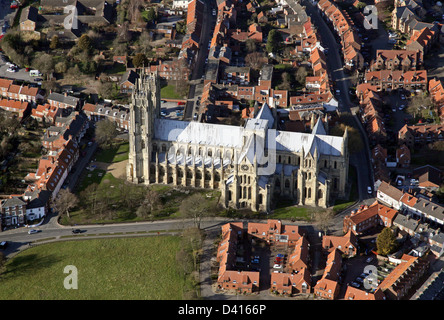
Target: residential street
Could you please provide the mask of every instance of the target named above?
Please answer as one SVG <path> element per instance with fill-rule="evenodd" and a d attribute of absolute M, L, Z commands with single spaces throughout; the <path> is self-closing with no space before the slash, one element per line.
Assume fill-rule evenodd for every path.
<path fill-rule="evenodd" d="M 197 58 L 192 72 L 189 91 L 188 100 L 185 110 L 184 115 L 184 121 L 190 121 L 193 119 L 193 115 L 196 111 L 195 108 L 196 104 L 196 99 L 198 95 L 196 92 L 196 87 L 201 85 L 201 78 L 205 71 L 205 60 L 208 56 L 207 44 L 211 40 L 213 29 L 212 27 L 214 18 L 211 14 L 211 10 L 215 5 L 214 0 L 210 1 L 204 1 L 205 6 L 203 18 L 202 32 L 200 42 L 200 46 Z"/>
<path fill-rule="evenodd" d="M 342 60 L 340 54 L 341 50 L 340 45 L 336 40 L 335 36 L 324 20 L 321 16 L 317 8 L 312 5 L 309 1 L 305 0 L 301 3 L 306 7 L 306 11 L 311 18 L 314 25 L 316 26 L 321 37 L 322 45 L 329 49 L 327 57 L 327 62 L 332 78 L 336 83 L 336 88 L 341 91 L 337 98 L 339 102 L 339 112 L 351 112 L 350 108 L 354 106 L 351 102 L 348 91 L 351 85 L 348 78 L 343 71 Z M 359 199 L 363 200 L 373 197 L 367 193 L 367 186 L 373 186 L 373 176 L 371 168 L 370 155 L 366 138 L 366 134 L 361 126 L 357 125 L 361 132 L 361 136 L 364 142 L 364 146 L 363 150 L 356 154 L 350 155 L 350 164 L 357 167 Z M 295 0 L 287 0 L 290 7 L 295 5 Z"/>

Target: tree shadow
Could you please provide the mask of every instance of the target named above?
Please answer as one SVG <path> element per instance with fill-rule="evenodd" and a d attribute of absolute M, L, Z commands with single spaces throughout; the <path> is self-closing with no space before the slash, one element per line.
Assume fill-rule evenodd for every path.
<path fill-rule="evenodd" d="M 23 255 L 19 255 L 13 258 L 11 262 L 7 264 L 6 269 L 2 274 L 5 275 L 11 273 L 24 273 L 33 272 L 37 271 L 41 269 L 46 269 L 50 267 L 54 264 L 62 260 L 54 254 L 43 256 L 36 254 L 25 254 Z"/>

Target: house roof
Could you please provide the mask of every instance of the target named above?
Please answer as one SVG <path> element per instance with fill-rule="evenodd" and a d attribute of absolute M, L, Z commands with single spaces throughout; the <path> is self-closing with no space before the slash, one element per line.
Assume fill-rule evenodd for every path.
<path fill-rule="evenodd" d="M 385 300 L 385 296 L 381 289 L 377 288 L 374 292 L 370 292 L 353 287 L 349 285 L 348 284 L 347 289 L 347 290 L 344 297 L 345 300 Z"/>
<path fill-rule="evenodd" d="M 20 17 L 20 23 L 29 20 L 35 22 L 37 22 L 38 16 L 38 10 L 37 8 L 32 6 L 28 6 L 22 10 Z"/>
<path fill-rule="evenodd" d="M 80 100 L 79 98 L 74 97 L 58 93 L 54 92 L 50 93 L 47 99 L 66 104 L 72 106 L 77 106 L 77 105 Z"/>
<path fill-rule="evenodd" d="M 384 181 L 383 181 L 379 187 L 378 188 L 378 192 L 381 192 L 385 194 L 395 200 L 399 202 L 403 195 L 403 192 L 395 187 Z"/>

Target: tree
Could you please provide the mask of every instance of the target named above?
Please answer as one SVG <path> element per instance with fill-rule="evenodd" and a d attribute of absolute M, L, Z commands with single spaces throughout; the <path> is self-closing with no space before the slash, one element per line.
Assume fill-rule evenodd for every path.
<path fill-rule="evenodd" d="M 182 34 L 186 34 L 187 28 L 187 26 L 185 20 L 181 20 L 176 23 L 176 32 Z"/>
<path fill-rule="evenodd" d="M 157 19 L 157 14 L 153 7 L 151 7 L 144 16 L 145 20 L 148 22 L 155 22 Z"/>
<path fill-rule="evenodd" d="M 161 204 L 161 199 L 159 193 L 154 190 L 150 188 L 148 188 L 143 202 L 142 203 L 139 207 L 136 213 L 138 217 L 145 218 L 151 213 L 153 209 L 157 209 Z"/>
<path fill-rule="evenodd" d="M 245 43 L 246 47 L 248 53 L 251 53 L 256 52 L 257 48 L 256 43 L 256 41 L 252 39 L 247 39 Z"/>
<path fill-rule="evenodd" d="M 283 72 L 281 76 L 282 80 L 281 84 L 279 85 L 279 89 L 284 90 L 290 90 L 291 88 L 291 77 L 289 73 L 287 72 Z"/>
<path fill-rule="evenodd" d="M 329 228 L 332 223 L 332 220 L 334 216 L 334 214 L 333 210 L 329 209 L 325 210 L 324 210 L 317 212 L 315 212 L 313 218 L 314 222 L 323 233 L 326 234 Z"/>
<path fill-rule="evenodd" d="M 201 221 L 203 217 L 208 215 L 213 210 L 213 204 L 206 199 L 201 193 L 195 193 L 189 197 L 184 200 L 181 204 L 179 210 L 184 218 L 192 218 L 196 228 L 200 229 Z"/>
<path fill-rule="evenodd" d="M 62 61 L 58 62 L 55 66 L 55 71 L 58 73 L 65 73 L 67 71 L 68 67 L 68 65 L 66 61 Z"/>
<path fill-rule="evenodd" d="M 83 34 L 79 39 L 77 44 L 80 49 L 84 51 L 88 51 L 89 52 L 92 48 L 92 41 L 90 37 L 86 34 Z"/>
<path fill-rule="evenodd" d="M 274 29 L 272 29 L 268 34 L 267 42 L 266 47 L 267 52 L 272 53 L 272 52 L 276 52 L 279 49 L 282 38 L 281 34 L 276 30 Z"/>
<path fill-rule="evenodd" d="M 56 35 L 54 35 L 51 39 L 49 47 L 53 50 L 57 48 L 59 44 L 59 37 Z"/>
<path fill-rule="evenodd" d="M 42 73 L 46 74 L 46 75 L 48 79 L 49 74 L 53 72 L 55 67 L 54 61 L 52 56 L 50 54 L 44 53 L 36 56 L 36 57 L 33 61 L 35 68 L 42 72 Z"/>
<path fill-rule="evenodd" d="M 304 66 L 300 66 L 296 72 L 295 74 L 295 78 L 298 83 L 303 86 L 305 86 L 305 83 L 307 75 L 307 71 L 305 67 Z"/>
<path fill-rule="evenodd" d="M 416 117 L 417 115 L 421 115 L 421 114 L 422 109 L 428 109 L 430 110 L 431 105 L 432 107 L 432 102 L 430 97 L 423 94 L 419 94 L 413 97 L 412 97 L 410 102 L 407 108 L 406 107 L 406 112 Z"/>
<path fill-rule="evenodd" d="M 98 91 L 101 97 L 107 99 L 111 98 L 113 96 L 114 92 L 114 84 L 111 82 L 100 82 L 99 86 L 98 87 Z"/>
<path fill-rule="evenodd" d="M 338 122 L 335 126 L 331 128 L 330 133 L 331 135 L 338 136 L 343 136 L 346 128 L 347 128 L 348 136 L 348 142 L 347 146 L 350 153 L 355 153 L 361 151 L 364 146 L 361 136 L 359 132 L 356 128 L 349 126 L 343 123 Z"/>
<path fill-rule="evenodd" d="M 192 258 L 194 270 L 198 270 L 198 256 L 202 246 L 203 239 L 201 230 L 198 228 L 188 228 L 183 231 L 182 236 L 182 243 L 181 247 L 189 253 Z"/>
<path fill-rule="evenodd" d="M 121 43 L 128 43 L 131 39 L 131 35 L 129 22 L 127 21 L 125 21 L 120 27 L 118 30 L 117 37 L 118 42 Z"/>
<path fill-rule="evenodd" d="M 72 193 L 71 193 L 69 189 L 61 189 L 52 203 L 52 208 L 56 211 L 57 211 L 61 214 L 66 214 L 69 219 L 70 217 L 70 211 L 71 209 L 76 207 L 79 201 L 76 195 Z"/>
<path fill-rule="evenodd" d="M 147 30 L 143 30 L 138 40 L 137 47 L 137 51 L 146 55 L 152 50 L 151 44 L 152 40 L 152 38 Z"/>
<path fill-rule="evenodd" d="M 107 119 L 105 119 L 98 122 L 97 121 L 95 132 L 96 136 L 96 140 L 100 147 L 109 147 L 112 141 L 116 136 L 117 134 L 116 126 L 115 122 L 113 122 Z"/>
<path fill-rule="evenodd" d="M 394 251 L 397 247 L 396 240 L 395 236 L 393 232 L 390 228 L 386 227 L 381 232 L 377 237 L 376 242 L 377 250 L 378 254 L 385 256 L 386 256 Z"/>
<path fill-rule="evenodd" d="M 137 53 L 132 60 L 133 64 L 136 68 L 139 68 L 144 66 L 147 65 L 148 61 L 147 57 L 142 53 Z"/>
<path fill-rule="evenodd" d="M 266 57 L 263 53 L 259 52 L 255 51 L 257 52 L 252 52 L 246 55 L 245 60 L 247 66 L 255 70 L 257 70 L 261 69 L 263 65 L 267 63 L 267 61 L 268 61 Z"/>

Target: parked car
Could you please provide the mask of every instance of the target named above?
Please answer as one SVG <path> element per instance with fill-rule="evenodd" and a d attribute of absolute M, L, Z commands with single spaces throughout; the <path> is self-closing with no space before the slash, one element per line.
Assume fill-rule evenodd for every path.
<path fill-rule="evenodd" d="M 14 68 L 12 67 L 11 67 L 7 69 L 7 72 L 12 72 L 13 73 L 18 71 Z"/>
<path fill-rule="evenodd" d="M 250 262 L 253 264 L 259 264 L 259 259 L 254 259 Z"/>
<path fill-rule="evenodd" d="M 370 257 L 366 259 L 366 263 L 369 263 L 373 261 L 373 257 Z"/>
<path fill-rule="evenodd" d="M 367 189 L 369 194 L 372 194 L 372 189 L 369 185 Z"/>
<path fill-rule="evenodd" d="M 277 254 L 276 257 L 280 258 L 284 258 L 286 256 L 283 254 Z"/>
<path fill-rule="evenodd" d="M 1 242 L 0 243 L 0 249 L 4 249 L 8 246 L 8 242 L 7 241 L 3 241 Z"/>
<path fill-rule="evenodd" d="M 282 266 L 281 264 L 274 264 L 273 268 L 275 269 L 279 269 L 283 267 Z"/>

